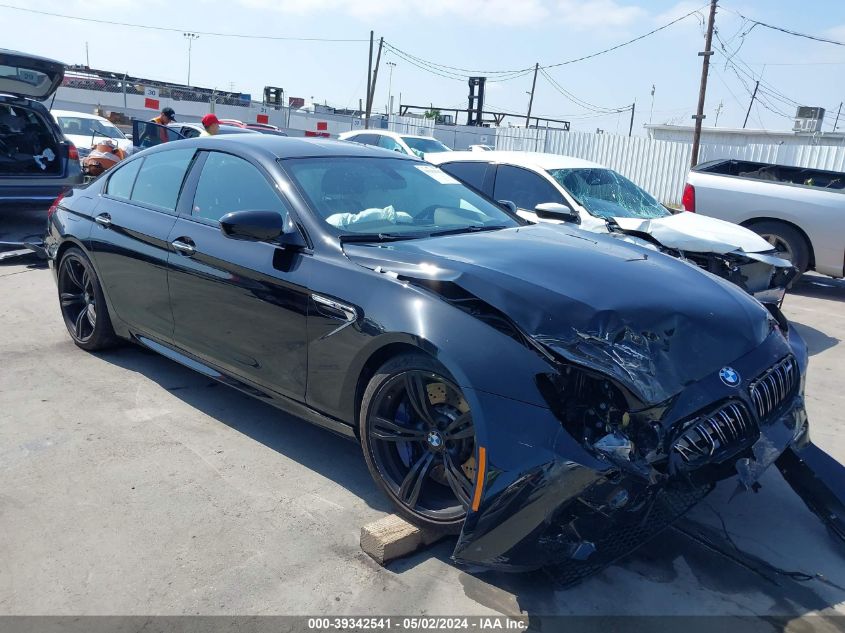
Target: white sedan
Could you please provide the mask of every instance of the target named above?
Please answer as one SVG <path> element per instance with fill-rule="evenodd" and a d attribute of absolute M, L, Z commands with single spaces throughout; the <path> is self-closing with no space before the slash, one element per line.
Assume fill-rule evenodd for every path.
<path fill-rule="evenodd" d="M 772 245 L 750 230 L 735 224 L 686 212 L 672 213 L 645 191 L 619 174 L 598 164 L 575 158 L 552 154 L 524 152 L 489 151 L 485 152 L 453 152 L 425 156 L 428 161 L 439 166 L 446 172 L 498 201 L 511 205 L 519 215 L 534 222 L 573 223 L 588 231 L 610 233 L 668 253 L 689 261 L 740 286 L 763 302 L 779 303 L 795 271 L 790 262 L 775 256 Z"/>
<path fill-rule="evenodd" d="M 451 149 L 438 140 L 432 137 L 408 134 L 402 134 L 386 130 L 370 129 L 369 130 L 353 131 L 341 133 L 338 137 L 339 140 L 355 142 L 379 147 L 404 154 L 414 156 L 428 160 L 429 156 L 441 153 L 450 153 Z"/>
<path fill-rule="evenodd" d="M 122 131 L 106 118 L 90 113 L 61 110 L 52 110 L 51 114 L 61 129 L 65 137 L 77 147 L 81 158 L 88 154 L 93 145 L 104 138 L 113 140 L 119 148 L 128 154 L 133 150 L 132 141 L 125 136 Z"/>

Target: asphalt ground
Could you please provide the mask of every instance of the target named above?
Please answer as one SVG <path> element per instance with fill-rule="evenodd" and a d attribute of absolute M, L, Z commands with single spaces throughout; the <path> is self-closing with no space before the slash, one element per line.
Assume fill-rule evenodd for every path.
<path fill-rule="evenodd" d="M 430 614 L 718 615 L 802 618 L 800 629 L 832 630 L 812 614 L 845 614 L 845 545 L 833 538 L 773 468 L 763 476 L 761 491 L 737 493 L 735 482 L 725 482 L 686 517 L 645 546 L 575 587 L 563 589 L 552 574 L 467 573 L 448 561 L 454 541 L 445 541 L 382 568 L 358 549 L 360 526 L 391 511 L 371 480 L 357 446 L 133 345 L 94 355 L 75 348 L 62 323 L 51 273 L 33 258 L 0 263 L 0 615 L 286 614 L 409 615 Z M 807 403 L 814 441 L 836 458 L 845 462 L 845 283 L 809 274 L 786 299 L 784 311 L 811 347 Z"/>

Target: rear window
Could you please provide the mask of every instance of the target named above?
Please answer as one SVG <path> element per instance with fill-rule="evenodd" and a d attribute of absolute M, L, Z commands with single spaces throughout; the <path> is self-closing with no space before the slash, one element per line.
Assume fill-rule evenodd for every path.
<path fill-rule="evenodd" d="M 50 93 L 54 77 L 36 69 L 12 65 L 0 64 L 0 92 L 15 95 L 40 99 Z"/>
<path fill-rule="evenodd" d="M 346 139 L 347 140 L 353 142 L 371 145 L 377 145 L 379 137 L 378 135 L 370 134 L 358 134 L 353 136 Z"/>
<path fill-rule="evenodd" d="M 146 157 L 138 174 L 131 196 L 131 201 L 153 206 L 168 211 L 175 211 L 182 184 L 189 165 L 194 154 L 194 149 L 179 149 L 159 152 Z"/>
<path fill-rule="evenodd" d="M 106 193 L 110 196 L 122 199 L 129 200 L 132 192 L 132 189 L 137 173 L 144 159 L 131 161 L 122 166 L 118 166 L 111 175 L 108 182 Z"/>

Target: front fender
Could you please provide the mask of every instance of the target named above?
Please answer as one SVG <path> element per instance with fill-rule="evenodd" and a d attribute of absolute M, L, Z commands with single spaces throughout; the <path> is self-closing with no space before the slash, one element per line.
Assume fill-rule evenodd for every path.
<path fill-rule="evenodd" d="M 307 402 L 310 406 L 353 424 L 358 382 L 366 369 L 379 364 L 382 351 L 398 344 L 420 350 L 438 359 L 462 389 L 475 389 L 540 406 L 547 406 L 536 384 L 536 375 L 549 371 L 549 364 L 534 348 L 474 316 L 457 308 L 430 291 L 375 271 L 335 266 L 325 271 L 318 269 L 327 263 L 317 262 L 315 293 L 347 305 L 355 314 L 355 320 L 344 327 L 341 315 L 328 314 L 313 302 L 309 307 L 308 324 L 309 370 Z"/>

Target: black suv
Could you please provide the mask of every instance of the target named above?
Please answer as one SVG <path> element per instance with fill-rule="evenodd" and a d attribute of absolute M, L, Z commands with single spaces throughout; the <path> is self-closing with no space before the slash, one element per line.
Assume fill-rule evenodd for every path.
<path fill-rule="evenodd" d="M 21 53 L 0 49 L 0 247 L 18 245 L 28 241 L 40 242 L 46 225 L 47 209 L 60 193 L 82 183 L 82 173 L 77 148 L 65 138 L 42 101 L 48 99 L 63 81 L 65 65 L 57 61 Z"/>

